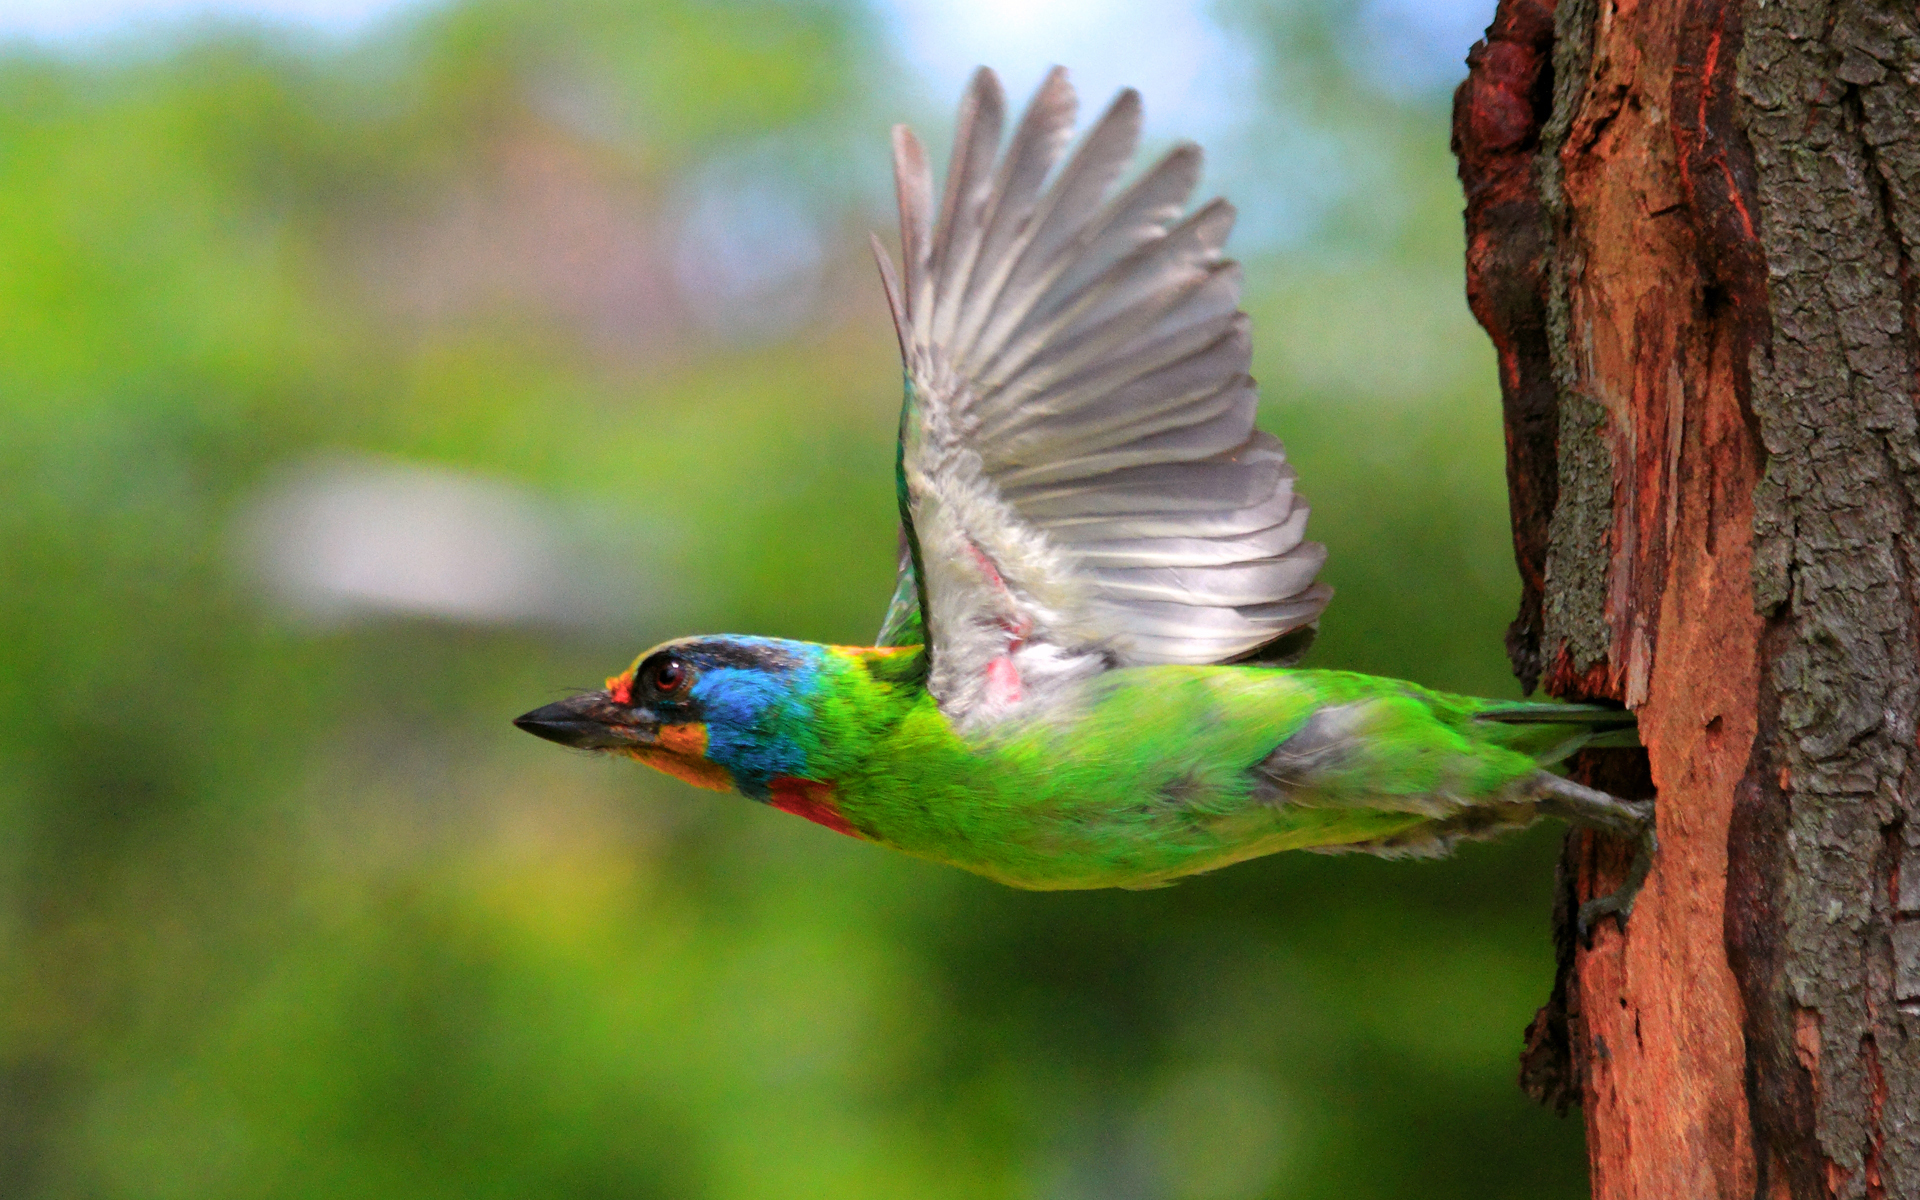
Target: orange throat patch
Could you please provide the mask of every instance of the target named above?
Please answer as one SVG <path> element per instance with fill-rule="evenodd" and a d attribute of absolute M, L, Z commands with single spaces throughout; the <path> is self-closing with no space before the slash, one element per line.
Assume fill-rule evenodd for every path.
<path fill-rule="evenodd" d="M 633 759 L 697 787 L 720 791 L 734 790 L 734 781 L 725 767 L 706 759 L 707 732 L 703 724 L 681 724 L 660 727 L 657 746 L 633 747 L 621 752 Z"/>

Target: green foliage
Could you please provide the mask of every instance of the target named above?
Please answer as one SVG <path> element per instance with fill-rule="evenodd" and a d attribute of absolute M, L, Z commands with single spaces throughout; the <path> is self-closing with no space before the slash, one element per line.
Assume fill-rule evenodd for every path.
<path fill-rule="evenodd" d="M 813 319 L 781 340 L 730 343 L 640 299 L 577 294 L 625 219 L 665 229 L 684 172 L 754 141 L 863 123 L 878 44 L 852 9 L 764 0 L 568 5 L 486 0 L 433 11 L 364 45 L 315 52 L 221 29 L 121 56 L 0 58 L 0 977 L 0 1171 L 14 1194 L 53 1197 L 957 1197 L 1530 1196 L 1580 1193 L 1578 1127 L 1530 1108 L 1511 1083 L 1520 1030 L 1551 982 L 1545 926 L 1555 831 L 1420 866 L 1288 855 L 1154 893 L 1028 895 L 851 842 L 774 811 L 689 790 L 628 765 L 557 754 L 505 722 L 570 685 L 592 685 L 652 641 L 704 627 L 861 643 L 876 630 L 893 578 L 893 347 L 850 212 L 839 215 Z M 1407 676 L 1443 689 L 1512 696 L 1498 646 L 1512 598 L 1492 361 L 1463 307 L 1444 112 L 1374 97 L 1322 54 L 1270 119 L 1319 122 L 1370 154 L 1367 187 L 1401 197 L 1398 209 L 1348 205 L 1322 245 L 1249 264 L 1266 424 L 1288 439 L 1340 592 L 1312 664 Z M 645 557 L 607 600 L 636 617 L 618 629 L 395 618 L 316 625 L 276 608 L 241 564 L 245 514 L 288 465 L 341 452 L 450 467 L 521 485 Z M 542 228 L 593 212 L 580 245 L 539 243 Z M 1286 39 L 1274 51 L 1283 67 L 1331 42 Z"/>

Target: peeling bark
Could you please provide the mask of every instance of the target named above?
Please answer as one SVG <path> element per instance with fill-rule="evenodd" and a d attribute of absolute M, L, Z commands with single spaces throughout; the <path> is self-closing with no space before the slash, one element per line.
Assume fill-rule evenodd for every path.
<path fill-rule="evenodd" d="M 1909 1039 L 1920 1016 L 1920 868 L 1901 876 L 1901 859 L 1920 839 L 1913 820 L 1920 642 L 1914 578 L 1920 566 L 1920 324 L 1913 254 L 1920 241 L 1920 19 L 1911 5 L 1758 0 L 1504 0 L 1456 98 L 1454 143 L 1467 196 L 1468 298 L 1499 353 L 1522 606 L 1508 640 L 1517 674 L 1560 697 L 1617 699 L 1638 712 L 1663 847 L 1630 925 L 1576 948 L 1563 925 L 1572 902 L 1612 887 L 1626 852 L 1586 834 L 1570 840 L 1559 912 L 1563 975 L 1528 1035 L 1521 1080 L 1536 1099 L 1585 1109 L 1595 1197 L 1920 1197 L 1920 1050 Z M 1632 763 L 1592 761 L 1583 769 L 1629 790 Z"/>

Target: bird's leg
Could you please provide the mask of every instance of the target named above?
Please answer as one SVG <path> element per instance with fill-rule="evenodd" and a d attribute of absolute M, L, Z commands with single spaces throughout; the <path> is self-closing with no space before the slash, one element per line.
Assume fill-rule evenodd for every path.
<path fill-rule="evenodd" d="M 1531 781 L 1536 791 L 1538 809 L 1545 814 L 1559 817 L 1575 824 L 1625 837 L 1638 837 L 1651 826 L 1653 819 L 1653 802 L 1625 800 L 1544 771 L 1537 771 Z"/>
<path fill-rule="evenodd" d="M 1578 933 L 1583 943 L 1590 945 L 1593 924 L 1611 914 L 1617 918 L 1622 931 L 1651 866 L 1653 855 L 1658 850 L 1653 801 L 1627 801 L 1543 771 L 1537 773 L 1534 782 L 1538 790 L 1537 806 L 1543 813 L 1560 817 L 1576 825 L 1634 839 L 1637 848 L 1625 880 L 1613 893 L 1581 903 L 1577 916 Z"/>

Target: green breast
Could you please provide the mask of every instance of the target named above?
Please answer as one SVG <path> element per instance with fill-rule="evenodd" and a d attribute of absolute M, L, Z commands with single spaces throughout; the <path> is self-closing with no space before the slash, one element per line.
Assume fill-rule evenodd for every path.
<path fill-rule="evenodd" d="M 1281 849 L 1342 844 L 1388 837 L 1428 819 L 1404 808 L 1342 803 L 1323 793 L 1304 803 L 1278 803 L 1251 770 L 1323 706 L 1361 695 L 1366 676 L 1264 669 L 1166 666 L 1110 671 L 1046 710 L 970 735 L 957 732 L 925 696 L 834 781 L 840 810 L 866 834 L 906 852 L 965 868 L 1016 886 L 1040 889 L 1148 886 Z M 1531 769 L 1531 762 L 1516 758 L 1500 776 Z"/>

